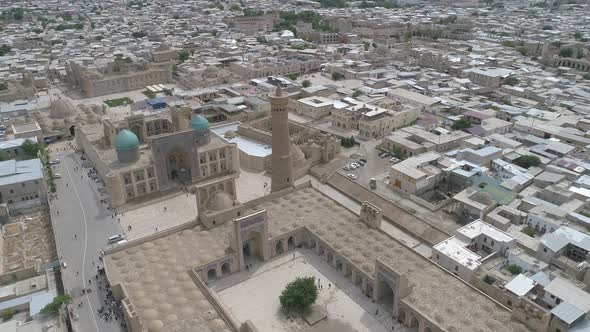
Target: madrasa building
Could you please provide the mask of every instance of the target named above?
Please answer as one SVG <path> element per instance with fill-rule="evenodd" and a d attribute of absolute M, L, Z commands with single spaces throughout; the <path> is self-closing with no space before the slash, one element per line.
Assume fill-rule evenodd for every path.
<path fill-rule="evenodd" d="M 75 127 L 75 136 L 78 150 L 82 150 L 96 169 L 111 196 L 111 206 L 118 207 L 128 202 L 142 198 L 147 199 L 181 188 L 198 193 L 198 206 L 205 210 L 211 205 L 214 210 L 220 201 L 232 205 L 236 198 L 235 180 L 239 175 L 239 158 L 237 145 L 211 133 L 208 120 L 201 115 L 196 114 L 188 115 L 168 109 L 164 111 L 133 115 L 114 121 L 107 119 L 98 124 Z"/>
<path fill-rule="evenodd" d="M 186 331 L 209 331 L 256 332 L 264 322 L 253 318 L 237 319 L 235 313 L 236 307 L 226 306 L 213 287 L 217 282 L 232 279 L 239 284 L 249 279 L 253 272 L 298 250 L 303 250 L 322 260 L 347 283 L 339 288 L 360 290 L 365 297 L 376 302 L 383 311 L 410 331 L 424 332 L 461 331 L 493 332 L 500 331 L 526 332 L 535 330 L 536 317 L 514 314 L 521 309 L 518 305 L 511 311 L 381 230 L 381 209 L 367 201 L 363 204 L 359 215 L 325 195 L 309 183 L 294 187 L 288 149 L 288 131 L 273 131 L 273 163 L 283 168 L 272 173 L 272 193 L 251 201 L 208 212 L 204 223 L 196 215 L 194 221 L 104 250 L 104 268 L 115 297 L 122 305 L 123 314 L 129 330 L 133 332 Z M 273 129 L 285 128 L 287 120 L 284 99 L 278 91 L 272 100 Z M 241 305 L 256 311 L 258 300 L 268 294 L 262 289 Z"/>

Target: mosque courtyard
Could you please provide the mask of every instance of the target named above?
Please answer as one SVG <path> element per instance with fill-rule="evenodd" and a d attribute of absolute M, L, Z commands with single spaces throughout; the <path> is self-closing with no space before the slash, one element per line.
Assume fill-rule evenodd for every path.
<path fill-rule="evenodd" d="M 261 262 L 255 262 L 250 270 L 235 274 L 217 281 L 210 285 L 211 289 L 215 291 L 228 310 L 240 321 L 251 320 L 260 332 L 288 331 L 363 332 L 380 332 L 391 331 L 392 321 L 391 314 L 362 294 L 359 288 L 353 286 L 353 284 L 311 251 L 306 249 L 299 249 L 291 253 L 265 263 Z M 287 316 L 280 308 L 279 295 L 286 285 L 295 278 L 309 276 L 319 278 L 322 286 L 314 307 L 324 310 L 328 317 L 311 326 L 302 318 L 295 314 Z M 395 331 L 403 331 L 397 322 L 395 322 Z"/>

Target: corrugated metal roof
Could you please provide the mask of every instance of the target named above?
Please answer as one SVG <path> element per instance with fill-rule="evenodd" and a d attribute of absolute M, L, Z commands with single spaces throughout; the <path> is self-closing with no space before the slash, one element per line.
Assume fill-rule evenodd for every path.
<path fill-rule="evenodd" d="M 568 227 L 563 226 L 553 232 L 544 235 L 541 240 L 542 244 L 554 252 L 558 251 L 570 243 L 587 251 L 590 251 L 590 236 Z"/>
<path fill-rule="evenodd" d="M 576 307 L 571 304 L 566 302 L 563 302 L 551 310 L 551 313 L 559 318 L 569 325 L 576 321 L 578 319 L 585 314 L 582 310 Z"/>

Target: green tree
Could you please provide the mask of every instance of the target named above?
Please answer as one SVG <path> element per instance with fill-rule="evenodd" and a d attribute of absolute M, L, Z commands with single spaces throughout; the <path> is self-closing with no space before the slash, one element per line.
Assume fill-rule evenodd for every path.
<path fill-rule="evenodd" d="M 576 40 L 580 40 L 582 37 L 582 33 L 578 31 L 574 32 L 574 37 Z"/>
<path fill-rule="evenodd" d="M 590 73 L 587 73 L 583 75 L 583 79 L 588 80 L 590 80 Z"/>
<path fill-rule="evenodd" d="M 368 51 L 370 47 L 370 43 L 368 42 L 363 42 L 363 46 L 365 51 Z"/>
<path fill-rule="evenodd" d="M 353 147 L 356 143 L 356 142 L 353 136 L 346 138 L 341 138 L 341 146 L 347 147 Z"/>
<path fill-rule="evenodd" d="M 527 226 L 523 228 L 522 227 L 521 232 L 529 236 L 534 238 L 536 233 L 535 229 Z"/>
<path fill-rule="evenodd" d="M 311 82 L 308 80 L 304 80 L 302 83 L 303 88 L 306 88 L 311 86 Z"/>
<path fill-rule="evenodd" d="M 13 16 L 14 20 L 22 20 L 24 15 L 24 10 L 21 8 L 14 10 Z"/>
<path fill-rule="evenodd" d="M 5 44 L 4 44 L 0 46 L 0 56 L 3 56 L 11 51 L 11 47 Z"/>
<path fill-rule="evenodd" d="M 460 130 L 471 127 L 471 121 L 468 119 L 464 117 L 462 117 L 462 118 L 454 122 L 452 126 L 452 129 L 456 130 Z"/>
<path fill-rule="evenodd" d="M 0 315 L 4 321 L 10 320 L 14 315 L 14 310 L 10 309 L 7 309 L 0 312 Z"/>
<path fill-rule="evenodd" d="M 253 17 L 258 16 L 262 16 L 264 13 L 264 11 L 252 9 L 253 8 L 244 8 L 243 11 L 244 16 Z"/>
<path fill-rule="evenodd" d="M 331 75 L 332 80 L 336 81 L 341 80 L 345 77 L 344 76 L 342 73 L 338 72 L 333 72 Z"/>
<path fill-rule="evenodd" d="M 513 76 L 509 76 L 504 80 L 504 84 L 506 84 L 512 86 L 517 85 L 519 82 L 518 78 L 517 78 Z"/>
<path fill-rule="evenodd" d="M 514 164 L 527 169 L 533 166 L 538 166 L 542 163 L 539 157 L 531 155 L 524 155 L 514 160 Z"/>
<path fill-rule="evenodd" d="M 355 98 L 359 97 L 359 96 L 363 95 L 363 92 L 358 90 L 357 90 L 353 92 L 352 97 Z"/>
<path fill-rule="evenodd" d="M 562 48 L 564 49 L 560 49 L 559 54 L 560 57 L 564 57 L 569 58 L 573 56 L 573 49 L 569 48 Z"/>
<path fill-rule="evenodd" d="M 318 294 L 317 287 L 315 283 L 315 277 L 298 277 L 287 285 L 279 297 L 280 303 L 282 308 L 288 311 L 291 310 L 302 310 L 307 308 L 313 304 L 317 299 Z"/>
<path fill-rule="evenodd" d="M 542 27 L 542 30 L 553 30 L 553 27 L 550 25 L 546 25 Z"/>
<path fill-rule="evenodd" d="M 520 266 L 513 264 L 511 265 L 509 265 L 505 268 L 513 275 L 517 275 L 521 273 L 522 272 L 522 268 Z"/>
<path fill-rule="evenodd" d="M 178 57 L 181 63 L 185 61 L 189 58 L 190 54 L 188 51 L 184 50 L 179 53 Z"/>
<path fill-rule="evenodd" d="M 71 297 L 67 294 L 63 294 L 65 295 L 59 295 L 54 298 L 52 302 L 48 304 L 43 308 L 41 309 L 40 313 L 44 315 L 53 315 L 57 313 L 62 306 L 62 305 L 67 304 L 71 302 Z"/>
<path fill-rule="evenodd" d="M 517 47 L 516 50 L 517 51 L 520 53 L 522 54 L 520 55 L 526 56 L 528 54 L 528 50 L 524 47 Z"/>
<path fill-rule="evenodd" d="M 143 31 L 136 31 L 132 33 L 132 37 L 136 39 L 142 38 L 146 36 L 147 34 Z"/>
<path fill-rule="evenodd" d="M 288 78 L 293 81 L 297 79 L 297 74 L 293 73 L 289 74 L 288 73 L 287 78 Z"/>
<path fill-rule="evenodd" d="M 26 155 L 30 158 L 36 158 L 38 154 L 39 150 L 39 144 L 32 141 L 28 139 L 27 139 L 22 143 L 22 148 Z"/>
<path fill-rule="evenodd" d="M 230 10 L 233 11 L 239 11 L 241 10 L 241 6 L 238 4 L 232 4 L 234 5 L 230 6 Z"/>
<path fill-rule="evenodd" d="M 9 153 L 4 150 L 0 150 L 0 161 L 5 161 L 10 159 Z"/>

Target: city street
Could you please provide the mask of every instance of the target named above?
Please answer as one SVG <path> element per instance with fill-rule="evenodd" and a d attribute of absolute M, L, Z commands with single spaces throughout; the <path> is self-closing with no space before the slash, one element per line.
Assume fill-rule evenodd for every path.
<path fill-rule="evenodd" d="M 102 195 L 97 191 L 97 184 L 87 177 L 88 169 L 80 166 L 80 155 L 74 153 L 70 148 L 64 151 L 65 143 L 50 144 L 51 158 L 59 158 L 62 162 L 54 166 L 54 173 L 61 175 L 61 179 L 56 179 L 57 192 L 58 198 L 51 201 L 51 212 L 53 220 L 58 251 L 61 261 L 68 265 L 62 271 L 65 290 L 71 295 L 73 300 L 70 306 L 74 314 L 78 319 L 72 320 L 74 331 L 123 331 L 118 321 L 107 322 L 99 316 L 98 309 L 105 303 L 106 295 L 104 291 L 105 282 L 100 286 L 102 290 L 98 290 L 97 267 L 99 260 L 99 253 L 107 244 L 107 238 L 112 235 L 121 233 L 117 220 L 100 200 L 107 197 Z M 81 292 L 84 289 L 91 289 L 90 294 Z"/>

